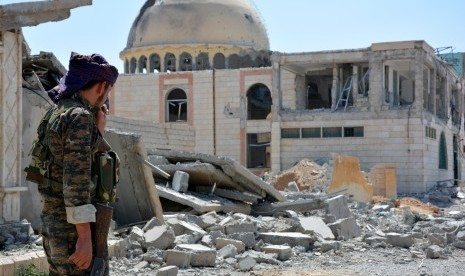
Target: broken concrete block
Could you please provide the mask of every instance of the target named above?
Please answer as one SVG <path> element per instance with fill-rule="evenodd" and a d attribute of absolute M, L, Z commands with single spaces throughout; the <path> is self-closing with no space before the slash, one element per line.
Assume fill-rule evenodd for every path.
<path fill-rule="evenodd" d="M 444 249 L 437 245 L 432 245 L 428 247 L 426 251 L 426 257 L 430 259 L 434 259 L 443 258 L 444 253 Z"/>
<path fill-rule="evenodd" d="M 289 260 L 292 256 L 292 249 L 290 246 L 280 245 L 268 245 L 270 246 L 265 246 L 261 249 L 266 253 L 273 253 L 277 254 L 277 256 L 278 260 L 283 261 Z"/>
<path fill-rule="evenodd" d="M 184 244 L 193 244 L 197 243 L 198 239 L 197 241 L 196 239 L 193 235 L 189 234 L 185 234 L 177 236 L 176 237 L 174 243 L 175 245 Z"/>
<path fill-rule="evenodd" d="M 347 200 L 345 196 L 344 195 L 341 195 L 328 199 L 325 201 L 326 211 L 327 214 L 332 215 L 336 218 L 336 220 L 344 218 L 347 218 L 352 216 L 352 214 L 348 206 Z"/>
<path fill-rule="evenodd" d="M 189 252 L 178 250 L 173 250 L 171 249 L 166 251 L 165 256 L 165 262 L 170 266 L 175 266 L 179 268 L 185 268 L 189 267 L 191 258 L 191 253 Z"/>
<path fill-rule="evenodd" d="M 359 237 L 361 234 L 361 230 L 356 221 L 353 217 L 349 217 L 351 218 L 346 218 L 340 219 L 333 223 L 328 224 L 332 232 L 336 238 L 337 239 L 347 240 L 352 238 Z"/>
<path fill-rule="evenodd" d="M 409 248 L 414 244 L 414 240 L 412 235 L 410 234 L 389 233 L 388 233 L 386 234 L 387 242 L 388 243 L 392 245 L 392 246 L 405 248 Z"/>
<path fill-rule="evenodd" d="M 195 223 L 198 225 L 203 229 L 205 229 L 218 223 L 218 216 L 216 212 L 212 211 L 202 215 L 199 217 L 197 218 L 201 219 Z"/>
<path fill-rule="evenodd" d="M 235 221 L 232 223 L 228 223 L 230 224 L 225 225 L 225 232 L 227 235 L 236 233 L 251 232 L 255 232 L 257 231 L 257 227 L 255 223 L 251 222 L 241 222 Z"/>
<path fill-rule="evenodd" d="M 314 199 L 299 199 L 294 201 L 288 202 L 272 202 L 274 203 L 265 202 L 252 205 L 252 214 L 256 215 L 267 216 L 272 216 L 278 212 L 282 212 L 286 210 L 290 210 L 304 212 L 309 212 L 314 210 L 323 209 L 325 206 L 324 201 L 318 198 Z"/>
<path fill-rule="evenodd" d="M 151 246 L 154 247 L 161 249 L 166 249 L 170 247 L 173 243 L 175 240 L 175 235 L 173 230 L 169 227 L 165 225 L 161 225 L 163 226 L 158 226 L 154 227 L 146 232 L 144 235 L 145 242 L 144 243 L 145 247 L 147 248 Z"/>
<path fill-rule="evenodd" d="M 165 266 L 167 267 L 163 267 L 157 270 L 155 276 L 174 276 L 178 275 L 178 270 L 179 270 L 177 266 Z"/>
<path fill-rule="evenodd" d="M 461 241 L 465 241 L 465 231 L 461 231 L 457 233 L 456 238 Z"/>
<path fill-rule="evenodd" d="M 120 239 L 118 240 L 107 240 L 109 258 L 110 257 L 114 257 L 118 258 L 125 257 L 129 248 L 130 248 L 130 243 L 129 239 Z"/>
<path fill-rule="evenodd" d="M 246 257 L 238 260 L 237 266 L 237 270 L 238 269 L 242 271 L 248 271 L 252 269 L 256 264 L 257 263 L 255 259 L 249 256 Z"/>
<path fill-rule="evenodd" d="M 188 191 L 189 175 L 188 173 L 181 171 L 176 171 L 173 177 L 172 184 L 172 189 L 179 192 L 184 193 Z"/>
<path fill-rule="evenodd" d="M 154 227 L 155 226 L 161 226 L 162 224 L 158 218 L 154 217 L 148 221 L 144 226 L 144 227 L 141 229 L 145 232 Z"/>
<path fill-rule="evenodd" d="M 324 241 L 319 242 L 319 251 L 325 253 L 323 252 L 327 252 L 331 250 L 339 250 L 343 247 L 342 246 L 341 242 L 337 241 L 328 241 L 322 240 Z M 315 245 L 317 244 L 316 242 Z"/>
<path fill-rule="evenodd" d="M 447 244 L 447 240 L 445 235 L 444 234 L 434 233 L 428 233 L 427 236 L 428 240 L 431 245 L 437 245 L 443 247 Z"/>
<path fill-rule="evenodd" d="M 128 237 L 131 242 L 134 241 L 136 241 L 140 243 L 141 244 L 143 244 L 144 240 L 144 231 L 136 226 L 135 226 L 131 228 L 131 231 Z"/>
<path fill-rule="evenodd" d="M 217 254 L 219 258 L 220 257 L 225 258 L 230 258 L 235 257 L 238 253 L 237 247 L 232 244 L 228 244 L 220 249 Z"/>
<path fill-rule="evenodd" d="M 266 243 L 276 245 L 280 245 L 287 244 L 292 247 L 298 246 L 302 246 L 307 250 L 309 249 L 310 245 L 314 243 L 314 238 L 309 235 L 300 233 L 290 232 L 270 232 L 266 233 L 259 233 L 259 237 Z"/>
<path fill-rule="evenodd" d="M 465 241 L 456 241 L 453 243 L 453 247 L 454 246 L 457 248 L 465 250 Z"/>
<path fill-rule="evenodd" d="M 301 232 L 305 234 L 311 233 L 315 233 L 322 237 L 324 239 L 335 239 L 335 237 L 331 230 L 324 222 L 320 217 L 299 217 L 300 227 L 299 232 Z"/>
<path fill-rule="evenodd" d="M 245 251 L 245 245 L 242 241 L 230 239 L 222 238 L 218 238 L 215 243 L 217 249 L 220 249 L 230 244 L 234 245 L 237 249 L 238 252 L 241 253 Z"/>
<path fill-rule="evenodd" d="M 183 221 L 179 221 L 179 225 L 183 227 L 183 233 L 192 235 L 196 240 L 196 242 L 202 238 L 203 236 L 207 234 L 207 232 L 205 231 L 197 225 L 195 224 Z"/>
<path fill-rule="evenodd" d="M 190 252 L 191 256 L 190 265 L 193 266 L 200 266 L 213 267 L 215 266 L 216 256 L 216 250 L 207 247 L 199 244 L 186 244 L 182 245 L 178 245 L 173 249 L 188 252 Z"/>
<path fill-rule="evenodd" d="M 254 247 L 256 243 L 255 234 L 251 232 L 245 232 L 241 233 L 237 233 L 231 234 L 227 236 L 228 238 L 237 240 L 242 241 L 245 245 L 246 248 L 250 248 Z"/>

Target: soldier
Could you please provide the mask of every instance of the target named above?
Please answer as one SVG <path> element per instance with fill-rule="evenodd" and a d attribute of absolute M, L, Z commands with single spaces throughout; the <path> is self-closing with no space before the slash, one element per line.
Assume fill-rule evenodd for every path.
<path fill-rule="evenodd" d="M 107 106 L 104 104 L 118 76 L 118 72 L 116 68 L 108 63 L 100 54 L 94 54 L 89 56 L 72 53 L 69 64 L 69 71 L 60 81 L 59 85 L 48 92 L 49 96 L 56 104 L 46 115 L 48 119 L 45 124 L 41 124 L 44 128 L 44 145 L 49 148 L 46 160 L 46 171 L 43 182 L 38 187 L 40 192 L 43 197 L 44 205 L 41 216 L 43 225 L 42 233 L 43 237 L 43 244 L 50 267 L 50 275 L 88 275 L 93 257 L 93 252 L 91 232 L 91 223 L 95 222 L 96 207 L 92 204 L 100 200 L 96 197 L 96 190 L 94 161 L 94 154 L 108 149 L 102 147 L 104 130 L 106 125 Z M 108 255 L 106 261 L 106 275 L 108 275 Z"/>

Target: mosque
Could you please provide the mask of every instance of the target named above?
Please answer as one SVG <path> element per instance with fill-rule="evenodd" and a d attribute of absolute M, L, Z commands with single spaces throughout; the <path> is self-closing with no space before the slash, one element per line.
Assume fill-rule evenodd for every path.
<path fill-rule="evenodd" d="M 463 120 L 464 78 L 436 54 L 435 50 L 423 40 L 375 43 L 365 48 L 301 53 L 280 53 L 271 51 L 266 29 L 257 10 L 249 0 L 148 0 L 141 9 L 129 32 L 127 45 L 119 54 L 124 63 L 124 73 L 118 80 L 111 103 L 113 115 L 133 120 L 152 122 L 168 129 L 177 129 L 181 140 L 181 149 L 230 157 L 259 174 L 265 171 L 277 172 L 289 168 L 302 159 L 329 160 L 332 152 L 360 158 L 361 169 L 366 171 L 378 164 L 386 164 L 395 168 L 398 192 L 426 192 L 439 181 L 450 179 L 463 179 Z"/>

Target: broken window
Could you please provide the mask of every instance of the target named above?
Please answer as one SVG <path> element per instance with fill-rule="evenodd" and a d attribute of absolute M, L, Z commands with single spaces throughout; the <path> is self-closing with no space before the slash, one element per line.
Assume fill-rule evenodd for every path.
<path fill-rule="evenodd" d="M 444 132 L 442 132 L 440 137 L 439 144 L 439 169 L 448 169 L 447 158 L 447 146 Z"/>
<path fill-rule="evenodd" d="M 260 84 L 255 84 L 248 90 L 247 95 L 247 120 L 261 120 L 266 119 L 268 115 L 271 111 L 272 100 L 270 91 L 266 85 Z"/>
<path fill-rule="evenodd" d="M 216 53 L 213 59 L 213 67 L 216 69 L 224 69 L 226 68 L 225 61 L 225 56 L 221 53 Z"/>
<path fill-rule="evenodd" d="M 266 133 L 247 134 L 247 168 L 270 168 L 270 149 L 271 133 Z"/>
<path fill-rule="evenodd" d="M 410 105 L 414 102 L 415 96 L 415 65 L 413 60 L 390 60 L 385 63 L 384 72 L 385 98 L 385 102 L 391 106 L 389 107 L 396 107 L 404 105 Z"/>
<path fill-rule="evenodd" d="M 180 71 L 192 71 L 193 66 L 192 65 L 192 57 L 189 53 L 183 52 L 180 57 L 180 66 L 179 64 Z"/>
<path fill-rule="evenodd" d="M 368 96 L 369 86 L 369 67 L 365 66 L 359 66 L 358 69 L 358 93 L 359 95 Z"/>
<path fill-rule="evenodd" d="M 329 68 L 324 70 L 312 72 L 307 74 L 305 78 L 306 109 L 310 109 L 331 108 L 332 96 L 331 97 L 332 81 L 333 81 L 332 68 Z"/>
<path fill-rule="evenodd" d="M 167 53 L 165 56 L 165 71 L 168 72 L 168 71 L 175 72 L 176 70 L 176 59 L 175 55 L 171 53 Z"/>
<path fill-rule="evenodd" d="M 196 70 L 206 70 L 210 69 L 210 67 L 209 58 L 207 53 L 201 53 L 197 56 L 196 61 Z"/>
<path fill-rule="evenodd" d="M 141 73 L 147 73 L 147 58 L 145 56 L 141 56 L 139 59 L 138 66 L 138 72 Z"/>
<path fill-rule="evenodd" d="M 131 74 L 135 74 L 136 72 L 137 65 L 137 61 L 136 58 L 131 58 L 129 67 L 130 71 Z"/>
<path fill-rule="evenodd" d="M 166 121 L 169 122 L 187 122 L 187 97 L 185 92 L 181 89 L 175 89 L 169 93 L 167 98 L 166 107 L 167 114 Z"/>
<path fill-rule="evenodd" d="M 233 54 L 229 56 L 228 61 L 228 68 L 231 69 L 239 69 L 240 67 L 240 59 L 238 55 L 237 54 Z"/>
<path fill-rule="evenodd" d="M 439 118 L 443 119 L 447 119 L 448 116 L 446 98 L 446 82 L 445 78 L 438 75 L 436 78 L 436 114 Z"/>
<path fill-rule="evenodd" d="M 161 67 L 160 58 L 158 54 L 153 54 L 151 55 L 150 56 L 149 65 L 150 73 L 154 73 L 156 69 L 159 73 L 161 71 Z"/>

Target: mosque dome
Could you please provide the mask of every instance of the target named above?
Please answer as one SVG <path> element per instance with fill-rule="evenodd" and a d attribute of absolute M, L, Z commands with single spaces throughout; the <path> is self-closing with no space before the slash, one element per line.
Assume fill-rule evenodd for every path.
<path fill-rule="evenodd" d="M 266 30 L 260 16 L 250 0 L 147 0 L 133 24 L 128 37 L 126 50 L 144 47 L 171 45 L 221 45 L 234 46 L 246 49 L 263 50 L 269 50 L 269 41 Z"/>

